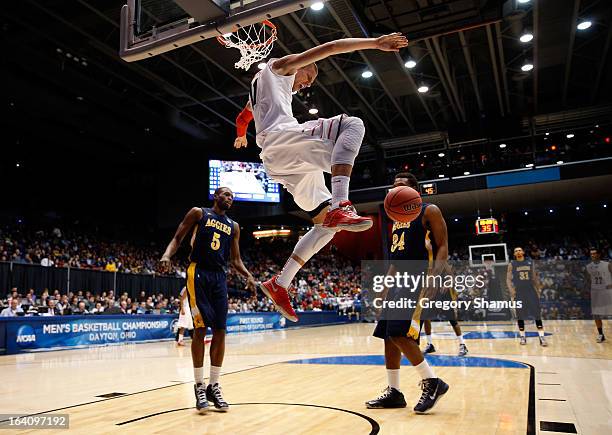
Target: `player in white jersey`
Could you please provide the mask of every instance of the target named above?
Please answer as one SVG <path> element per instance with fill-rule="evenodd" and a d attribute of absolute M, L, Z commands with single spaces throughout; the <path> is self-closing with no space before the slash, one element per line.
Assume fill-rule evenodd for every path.
<path fill-rule="evenodd" d="M 178 326 L 178 335 L 177 346 L 184 346 L 184 333 L 185 329 L 192 331 L 194 327 L 189 304 L 186 287 L 183 287 L 180 293 L 180 312 L 177 326 Z"/>
<path fill-rule="evenodd" d="M 368 49 L 396 52 L 408 45 L 407 39 L 398 32 L 376 38 L 348 38 L 328 42 L 298 54 L 293 54 L 277 59 L 270 59 L 264 68 L 253 79 L 248 103 L 237 119 L 237 137 L 234 143 L 235 149 L 247 146 L 246 131 L 250 120 L 255 119 L 257 145 L 262 149 L 260 154 L 266 171 L 272 179 L 282 184 L 293 197 L 297 205 L 312 216 L 314 226 L 296 245 L 280 274 L 262 284 L 261 289 L 273 301 L 279 312 L 292 321 L 298 321 L 288 296 L 292 280 L 303 265 L 330 241 L 338 230 L 365 231 L 374 224 L 370 218 L 358 216 L 348 197 L 350 176 L 365 133 L 365 128 L 361 119 L 344 114 L 328 118 L 322 118 L 300 124 L 292 114 L 292 94 L 313 84 L 318 72 L 316 62 L 333 55 Z M 332 188 L 330 193 L 325 184 L 324 172 L 331 173 Z"/>
<path fill-rule="evenodd" d="M 591 292 L 591 299 L 592 313 L 598 332 L 597 342 L 602 343 L 605 339 L 603 328 L 602 317 L 609 316 L 612 314 L 612 263 L 601 260 L 601 255 L 597 248 L 590 248 L 591 263 L 586 266 L 586 282 Z"/>

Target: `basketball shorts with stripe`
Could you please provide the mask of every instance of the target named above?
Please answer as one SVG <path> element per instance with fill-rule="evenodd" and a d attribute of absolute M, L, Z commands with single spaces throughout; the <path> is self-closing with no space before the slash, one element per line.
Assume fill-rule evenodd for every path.
<path fill-rule="evenodd" d="M 521 301 L 521 308 L 516 307 L 516 312 L 517 318 L 521 320 L 532 319 L 541 319 L 542 315 L 541 314 L 540 300 L 536 289 L 530 286 L 530 287 L 516 289 L 516 302 Z"/>
<path fill-rule="evenodd" d="M 228 306 L 227 277 L 225 272 L 221 271 L 212 271 L 200 268 L 195 263 L 191 263 L 187 272 L 187 282 L 188 296 L 195 329 L 196 328 L 210 327 L 213 329 L 226 329 Z"/>

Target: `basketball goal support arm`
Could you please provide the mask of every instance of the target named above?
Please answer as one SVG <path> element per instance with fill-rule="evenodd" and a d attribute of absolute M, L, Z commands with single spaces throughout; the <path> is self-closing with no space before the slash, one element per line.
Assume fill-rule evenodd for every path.
<path fill-rule="evenodd" d="M 124 5 L 121 10 L 120 39 L 120 45 L 119 54 L 122 59 L 129 62 L 136 61 L 155 56 L 185 46 L 234 31 L 238 28 L 297 11 L 310 6 L 318 0 L 272 0 L 268 3 L 238 12 L 213 22 L 206 23 L 191 27 L 188 20 L 172 23 L 156 29 L 146 36 L 140 37 L 135 34 L 134 29 L 135 18 L 134 13 L 136 0 L 128 0 L 128 4 Z"/>

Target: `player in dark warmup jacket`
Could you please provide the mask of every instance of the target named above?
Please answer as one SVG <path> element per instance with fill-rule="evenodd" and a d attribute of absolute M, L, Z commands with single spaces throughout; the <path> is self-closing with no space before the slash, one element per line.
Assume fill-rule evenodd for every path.
<path fill-rule="evenodd" d="M 544 331 L 541 317 L 540 300 L 540 284 L 533 260 L 524 257 L 526 256 L 522 247 L 516 247 L 513 252 L 515 259 L 510 262 L 508 266 L 507 277 L 507 285 L 513 300 L 522 302 L 522 307 L 516 309 L 518 328 L 519 326 L 520 344 L 526 345 L 525 326 L 525 318 L 534 318 L 538 330 L 540 345 L 544 347 L 548 345 L 544 336 Z"/>
<path fill-rule="evenodd" d="M 226 272 L 229 261 L 236 271 L 246 278 L 248 287 L 255 295 L 256 291 L 256 282 L 242 262 L 239 249 L 240 226 L 225 214 L 231 208 L 233 201 L 233 193 L 228 187 L 220 187 L 215 191 L 213 204 L 211 208 L 194 207 L 187 213 L 162 257 L 161 262 L 169 266 L 171 259 L 187 234 L 191 231 L 191 247 L 190 263 L 187 273 L 187 284 L 188 296 L 194 323 L 194 334 L 191 345 L 195 381 L 194 390 L 196 398 L 196 407 L 200 413 L 207 412 L 209 399 L 219 411 L 227 411 L 229 407 L 222 396 L 219 384 L 219 377 L 224 356 L 228 298 L 226 282 Z M 204 383 L 203 369 L 206 327 L 212 328 L 213 335 L 210 350 L 211 369 L 208 388 Z"/>
<path fill-rule="evenodd" d="M 442 395 L 448 391 L 449 386 L 436 376 L 421 352 L 418 343 L 420 309 L 411 310 L 406 309 L 397 320 L 392 313 L 383 311 L 384 319 L 378 320 L 373 336 L 384 339 L 385 361 L 389 385 L 377 399 L 366 402 L 367 408 L 406 408 L 406 402 L 399 386 L 399 372 L 402 353 L 406 356 L 421 377 L 422 396 L 413 411 L 423 413 L 431 409 Z M 433 274 L 442 273 L 438 268 L 446 265 L 448 254 L 447 231 L 446 224 L 438 207 L 432 204 L 424 204 L 418 217 L 411 223 L 394 223 L 390 251 L 391 263 L 387 272 L 387 276 L 393 276 L 398 271 L 394 261 L 409 260 L 410 273 L 418 274 L 426 272 L 431 263 L 436 260 Z M 395 176 L 394 186 L 408 186 L 418 190 L 418 183 L 414 175 L 407 173 L 400 173 Z M 389 289 L 382 299 L 389 298 L 391 292 L 396 293 L 393 297 L 398 297 L 396 289 Z"/>

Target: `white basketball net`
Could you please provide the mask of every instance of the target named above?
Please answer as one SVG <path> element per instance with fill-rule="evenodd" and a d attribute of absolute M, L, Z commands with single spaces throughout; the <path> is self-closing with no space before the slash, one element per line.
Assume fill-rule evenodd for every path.
<path fill-rule="evenodd" d="M 235 68 L 247 70 L 251 67 L 251 65 L 264 59 L 270 54 L 273 48 L 274 42 L 277 38 L 276 26 L 267 20 L 262 22 L 242 27 L 232 33 L 217 37 L 218 41 L 227 48 L 236 48 L 241 52 L 241 57 L 239 61 L 235 63 Z"/>

